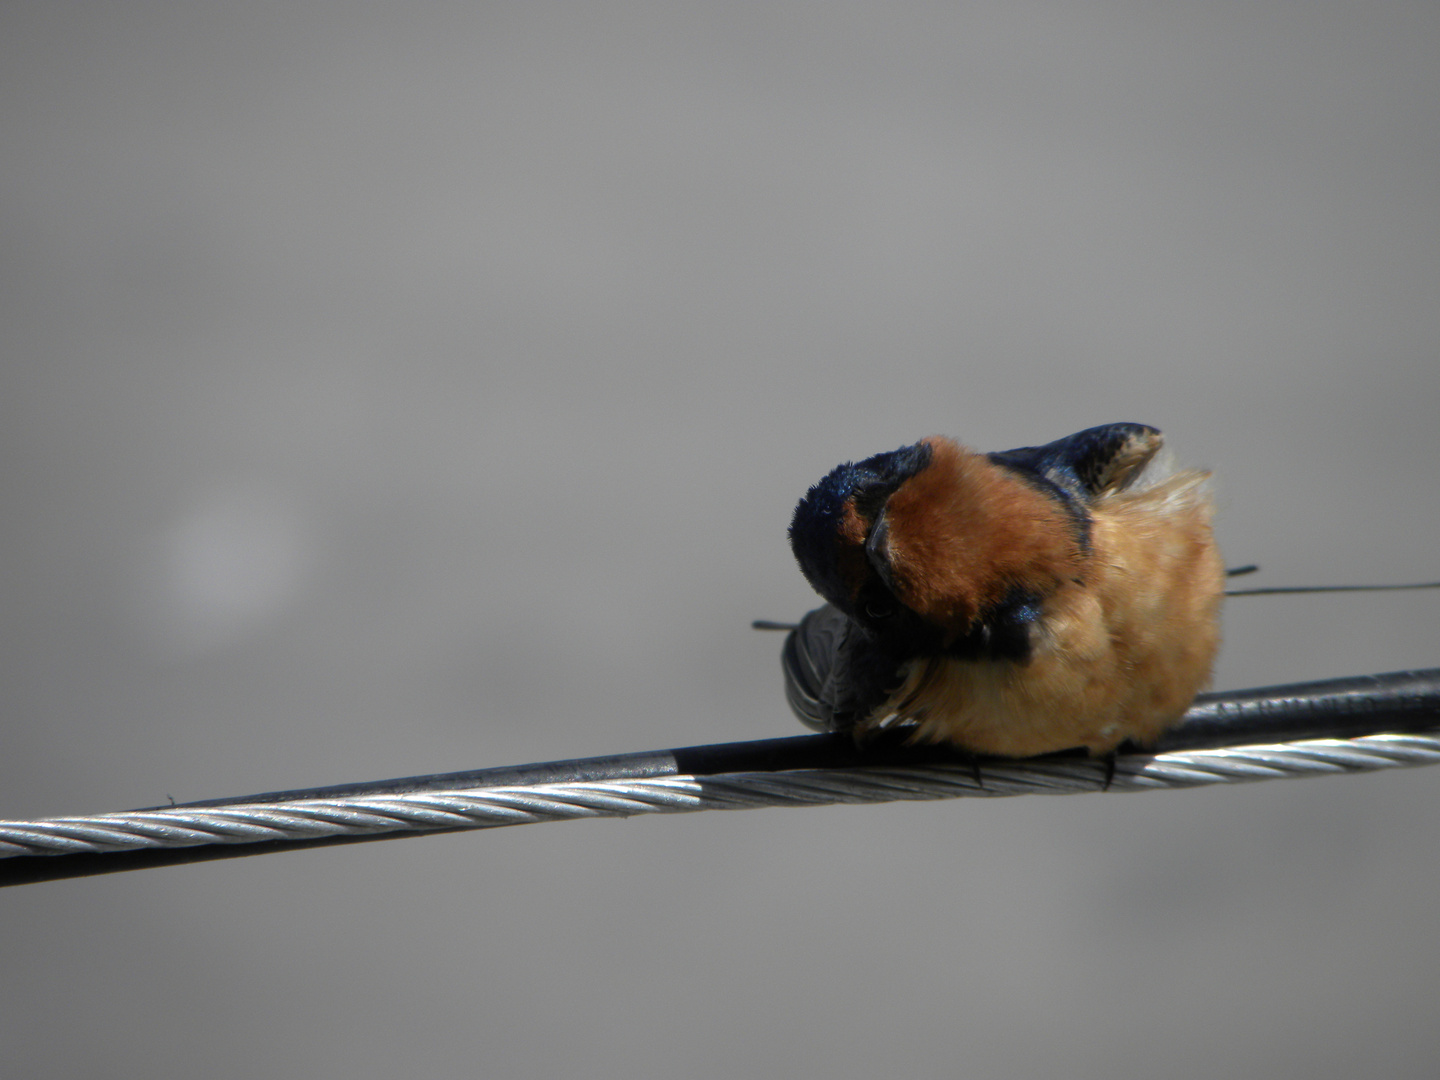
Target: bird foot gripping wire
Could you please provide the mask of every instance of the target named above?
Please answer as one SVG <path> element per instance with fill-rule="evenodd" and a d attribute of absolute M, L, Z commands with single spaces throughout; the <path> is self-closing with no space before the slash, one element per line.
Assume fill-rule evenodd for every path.
<path fill-rule="evenodd" d="M 1149 751 L 1122 752 L 1109 759 L 1065 753 L 1030 759 L 975 758 L 947 747 L 910 744 L 903 729 L 888 731 L 862 746 L 846 736 L 827 734 L 703 746 L 283 792 L 82 817 L 0 822 L 0 886 L 296 849 L 536 822 L 652 813 L 1020 795 L 1159 790 L 1292 777 L 1320 776 L 1440 763 L 1440 668 L 1199 696 L 1185 718 Z"/>

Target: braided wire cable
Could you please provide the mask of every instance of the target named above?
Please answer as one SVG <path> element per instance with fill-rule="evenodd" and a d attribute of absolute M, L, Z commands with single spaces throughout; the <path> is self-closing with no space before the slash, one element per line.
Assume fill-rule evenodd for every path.
<path fill-rule="evenodd" d="M 1021 760 L 968 758 L 946 748 L 905 746 L 901 732 L 886 745 L 860 749 L 838 737 L 819 735 L 433 776 L 87 816 L 0 823 L 0 885 L 321 845 L 590 817 L 976 797 L 1158 790 L 1365 772 L 1440 763 L 1440 673 L 1439 669 L 1204 696 L 1155 752 L 1122 754 L 1109 760 L 1067 755 Z M 1352 737 L 1305 737 L 1329 731 Z M 1266 732 L 1285 741 L 1260 741 Z"/>
<path fill-rule="evenodd" d="M 1370 736 L 1349 740 L 1320 740 L 1152 755 L 1122 755 L 1107 786 L 1105 762 L 1078 758 L 966 765 L 866 767 L 557 783 L 385 796 L 303 800 L 207 808 L 180 807 L 25 822 L 0 822 L 0 857 L 110 852 L 153 847 L 164 848 L 476 829 L 593 817 L 626 817 L 638 814 L 1037 794 L 1070 794 L 1097 790 L 1142 791 L 1360 772 L 1440 763 L 1440 732 Z"/>

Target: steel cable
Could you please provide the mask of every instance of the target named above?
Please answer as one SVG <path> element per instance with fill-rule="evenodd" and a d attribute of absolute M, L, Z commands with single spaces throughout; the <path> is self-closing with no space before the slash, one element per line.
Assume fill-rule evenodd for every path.
<path fill-rule="evenodd" d="M 863 749 L 835 736 L 816 735 L 439 775 L 78 817 L 0 823 L 0 885 L 5 885 L 328 844 L 591 817 L 973 797 L 1143 791 L 1352 773 L 1440 763 L 1440 668 L 1203 696 L 1154 753 L 1123 753 L 1110 760 L 1064 755 L 1024 760 L 972 759 L 947 748 L 906 746 L 899 731 Z"/>

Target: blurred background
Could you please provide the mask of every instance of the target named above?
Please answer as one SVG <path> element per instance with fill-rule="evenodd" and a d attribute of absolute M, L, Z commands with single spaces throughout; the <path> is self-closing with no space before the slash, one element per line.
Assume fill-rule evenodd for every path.
<path fill-rule="evenodd" d="M 800 733 L 782 701 L 777 636 L 751 632 L 750 618 L 792 619 L 815 603 L 784 542 L 793 502 L 832 465 L 940 432 L 998 450 L 1121 419 L 1161 426 L 1181 461 L 1215 469 L 1227 561 L 1261 563 L 1255 586 L 1440 578 L 1440 186 L 1440 8 L 1432 3 L 744 3 L 186 4 L 7 3 L 0 17 L 0 817 L 40 817 L 550 759 Z M 589 822 L 367 845 L 31 886 L 0 892 L 0 1044 L 14 1076 L 731 1076 L 1326 1077 L 1434 1075 L 1440 943 L 1434 932 L 1440 769 L 1182 793 L 1041 798 Z M 1437 665 L 1437 595 L 1236 599 L 1227 610 L 1220 688 Z"/>

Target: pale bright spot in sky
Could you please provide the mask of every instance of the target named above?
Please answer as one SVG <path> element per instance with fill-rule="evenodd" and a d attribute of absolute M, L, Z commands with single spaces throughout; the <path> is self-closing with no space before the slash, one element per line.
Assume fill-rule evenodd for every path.
<path fill-rule="evenodd" d="M 302 589 L 313 559 L 313 547 L 305 520 L 285 495 L 257 484 L 233 484 L 217 488 L 194 500 L 154 535 L 140 589 L 145 619 L 162 651 L 181 654 L 209 651 L 235 643 L 282 615 Z"/>

